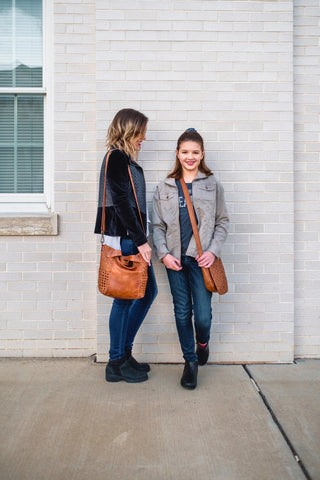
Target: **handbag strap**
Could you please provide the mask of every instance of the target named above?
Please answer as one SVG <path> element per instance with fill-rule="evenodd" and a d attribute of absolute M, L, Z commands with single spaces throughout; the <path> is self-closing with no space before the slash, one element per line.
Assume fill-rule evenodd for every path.
<path fill-rule="evenodd" d="M 135 199 L 137 206 L 140 219 L 140 220 L 142 227 L 143 231 L 146 237 L 145 227 L 144 229 L 144 227 L 142 218 L 140 210 L 138 201 L 134 184 L 131 172 L 129 165 L 128 166 L 128 171 L 132 187 Z"/>
<path fill-rule="evenodd" d="M 113 150 L 110 150 L 107 155 L 106 161 L 105 164 L 105 172 L 104 181 L 103 200 L 102 212 L 101 227 L 101 235 L 104 236 L 105 228 L 105 219 L 106 199 L 106 193 L 107 167 L 109 158 L 112 151 Z"/>
<path fill-rule="evenodd" d="M 102 216 L 101 225 L 101 233 L 102 237 L 104 236 L 105 228 L 105 217 L 106 201 L 106 197 L 107 175 L 107 168 L 110 155 L 112 151 L 113 150 L 110 150 L 107 155 L 105 165 L 104 187 L 103 196 Z M 143 223 L 142 216 L 140 210 L 138 201 L 134 184 L 132 176 L 129 165 L 128 166 L 128 172 L 134 195 L 138 210 L 141 223 L 144 234 L 146 235 L 145 229 Z"/>
<path fill-rule="evenodd" d="M 193 232 L 196 244 L 197 250 L 200 257 L 203 253 L 200 238 L 197 225 L 193 207 L 192 204 L 189 192 L 185 182 L 183 178 L 181 176 L 180 181 L 180 182 L 184 195 L 189 215 Z"/>

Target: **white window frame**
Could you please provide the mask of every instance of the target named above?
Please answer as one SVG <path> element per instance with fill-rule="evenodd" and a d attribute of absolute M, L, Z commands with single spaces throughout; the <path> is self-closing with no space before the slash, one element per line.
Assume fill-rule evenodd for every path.
<path fill-rule="evenodd" d="M 0 215 L 12 213 L 13 216 L 23 214 L 51 214 L 54 210 L 54 124 L 53 75 L 54 67 L 53 36 L 54 28 L 53 21 L 54 17 L 53 6 L 53 2 L 49 0 L 42 0 L 43 10 L 43 17 L 42 21 L 43 29 L 43 87 L 15 88 L 0 87 L 0 94 L 27 94 L 42 95 L 44 99 L 44 117 L 43 121 L 44 131 L 44 193 L 40 194 L 16 194 L 4 193 L 0 194 Z"/>

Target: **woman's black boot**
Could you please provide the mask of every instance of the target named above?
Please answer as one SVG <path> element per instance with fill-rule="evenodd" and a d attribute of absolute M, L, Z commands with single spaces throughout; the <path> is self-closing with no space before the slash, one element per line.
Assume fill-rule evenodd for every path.
<path fill-rule="evenodd" d="M 198 362 L 194 361 L 185 361 L 185 364 L 183 374 L 181 380 L 181 384 L 184 388 L 189 389 L 195 389 L 197 385 L 197 384 Z"/>
<path fill-rule="evenodd" d="M 129 383 L 140 383 L 148 380 L 148 376 L 146 372 L 139 371 L 134 368 L 126 357 L 121 358 L 123 359 L 117 360 L 110 360 L 107 365 L 105 374 L 106 376 L 106 381 L 111 382 L 117 382 L 123 380 Z"/>
<path fill-rule="evenodd" d="M 131 364 L 136 370 L 144 372 L 149 372 L 150 370 L 150 365 L 147 363 L 141 363 L 136 360 L 132 355 L 132 351 L 130 350 L 126 350 L 126 358 L 129 359 Z"/>

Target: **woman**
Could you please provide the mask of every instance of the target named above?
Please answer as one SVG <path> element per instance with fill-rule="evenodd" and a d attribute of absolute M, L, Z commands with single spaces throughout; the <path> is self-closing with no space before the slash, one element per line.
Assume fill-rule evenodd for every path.
<path fill-rule="evenodd" d="M 148 364 L 137 362 L 132 355 L 132 351 L 134 339 L 157 293 L 157 286 L 151 262 L 152 251 L 146 237 L 147 224 L 146 190 L 143 169 L 136 161 L 142 142 L 146 137 L 148 117 L 137 111 L 132 109 L 123 109 L 116 114 L 108 129 L 107 140 L 107 149 L 112 151 L 109 157 L 107 169 L 107 190 L 105 221 L 104 243 L 116 249 L 121 249 L 123 255 L 131 255 L 140 252 L 143 258 L 148 264 L 148 278 L 145 295 L 142 299 L 132 300 L 114 299 L 109 319 L 110 344 L 109 359 L 106 369 L 106 380 L 111 383 L 123 380 L 129 383 L 135 383 L 142 382 L 148 379 L 147 372 L 151 369 Z M 99 186 L 99 202 L 95 229 L 95 233 L 101 233 L 101 222 L 106 155 L 102 163 Z M 128 165 L 131 172 L 141 213 L 144 229 L 142 226 L 128 172 Z"/>
<path fill-rule="evenodd" d="M 223 188 L 206 165 L 203 139 L 195 129 L 188 129 L 178 139 L 176 151 L 176 160 L 174 168 L 164 181 L 157 186 L 154 197 L 153 220 L 153 237 L 158 256 L 166 268 L 173 300 L 176 324 L 185 364 L 180 384 L 187 389 L 194 389 L 197 384 L 198 365 L 206 365 L 209 355 L 209 343 L 212 314 L 211 309 L 211 293 L 205 287 L 201 267 L 210 267 L 218 256 L 227 236 L 227 229 L 229 222 L 224 196 Z M 188 188 L 194 208 L 201 242 L 204 253 L 200 256 L 198 255 L 186 204 L 180 181 L 183 178 Z M 195 333 L 192 321 L 192 311 L 194 315 Z"/>

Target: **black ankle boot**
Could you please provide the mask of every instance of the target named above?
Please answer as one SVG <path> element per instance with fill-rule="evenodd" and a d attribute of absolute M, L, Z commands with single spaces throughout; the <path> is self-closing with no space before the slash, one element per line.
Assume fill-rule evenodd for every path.
<path fill-rule="evenodd" d="M 120 371 L 120 367 L 124 361 L 127 359 L 124 357 L 121 359 L 113 360 L 109 360 L 109 361 L 106 367 L 105 373 L 106 381 L 111 382 L 113 382 L 120 381 L 122 376 Z"/>
<path fill-rule="evenodd" d="M 184 388 L 189 389 L 195 389 L 197 385 L 197 384 L 198 362 L 194 361 L 195 362 L 189 361 L 185 361 L 185 364 L 183 374 L 181 380 L 181 384 Z"/>
<path fill-rule="evenodd" d="M 147 363 L 141 363 L 136 360 L 132 355 L 132 351 L 130 350 L 126 350 L 126 358 L 129 359 L 130 363 L 131 363 L 132 367 L 139 371 L 145 372 L 149 372 L 150 370 L 150 365 Z"/>
<path fill-rule="evenodd" d="M 209 356 L 209 343 L 204 347 L 205 348 L 201 347 L 199 343 L 197 343 L 196 352 L 198 359 L 198 364 L 201 366 L 205 365 L 207 363 Z"/>
<path fill-rule="evenodd" d="M 148 376 L 146 372 L 139 371 L 133 368 L 129 360 L 125 357 L 119 360 L 113 360 L 109 361 L 108 365 L 107 365 L 105 374 L 106 376 L 106 381 L 111 382 L 117 382 L 123 380 L 129 383 L 139 383 L 148 380 Z"/>

